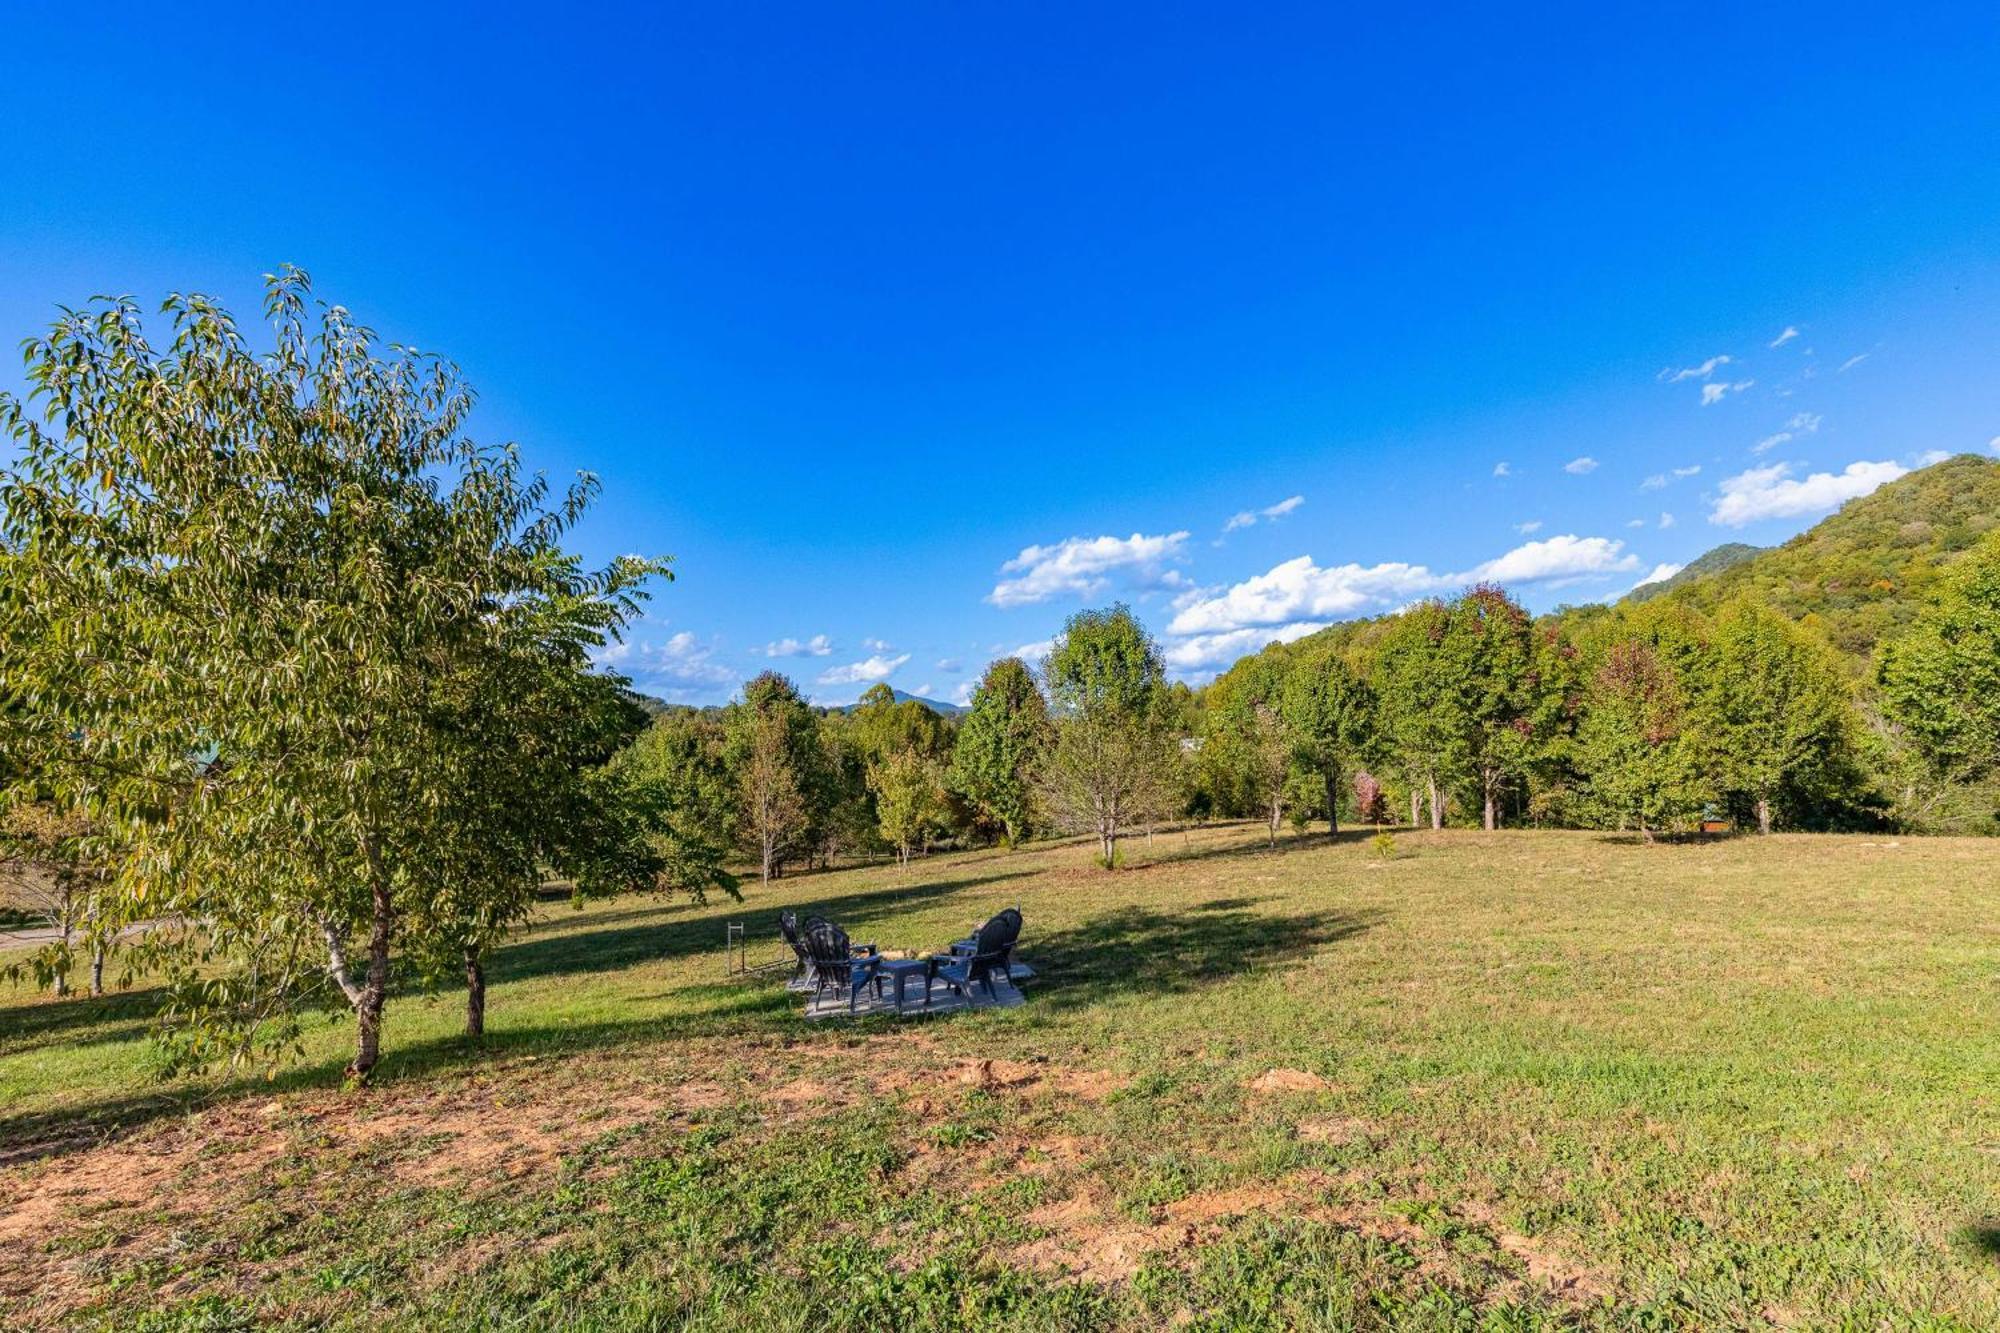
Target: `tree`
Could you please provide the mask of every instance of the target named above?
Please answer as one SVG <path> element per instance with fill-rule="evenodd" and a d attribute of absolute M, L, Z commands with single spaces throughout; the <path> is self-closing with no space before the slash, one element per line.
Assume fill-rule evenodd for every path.
<path fill-rule="evenodd" d="M 785 856 L 804 839 L 810 821 L 786 717 L 778 710 L 750 708 L 745 713 L 736 742 L 738 748 L 743 825 L 759 856 L 762 881 L 768 882 L 780 873 Z"/>
<path fill-rule="evenodd" d="M 1427 796 L 1433 830 L 1444 826 L 1445 795 L 1469 770 L 1458 683 L 1445 644 L 1451 629 L 1451 610 L 1439 600 L 1421 602 L 1396 617 L 1379 645 L 1376 676 L 1381 682 L 1385 737 L 1392 755 L 1410 782 L 1412 824 L 1418 822 L 1420 801 Z"/>
<path fill-rule="evenodd" d="M 1456 730 L 1450 752 L 1461 755 L 1482 804 L 1482 826 L 1490 832 L 1498 827 L 1500 798 L 1507 785 L 1525 772 L 1534 749 L 1531 696 L 1533 641 L 1532 618 L 1499 587 L 1482 583 L 1449 604 L 1447 628 L 1437 656 L 1440 695 L 1434 707 L 1444 715 L 1444 724 Z"/>
<path fill-rule="evenodd" d="M 587 654 L 627 624 L 662 562 L 624 557 L 590 571 L 559 545 L 597 490 L 587 476 L 550 508 L 544 481 L 523 479 L 514 449 L 478 445 L 463 433 L 473 397 L 448 362 L 381 344 L 338 307 L 313 306 L 305 275 L 288 270 L 267 285 L 275 351 L 253 355 L 226 310 L 199 295 L 169 298 L 170 345 L 156 349 L 129 299 L 72 311 L 27 348 L 29 400 L 0 394 L 0 418 L 19 455 L 0 477 L 0 640 L 7 654 L 6 767 L 15 794 L 33 788 L 101 820 L 118 855 L 106 865 L 100 928 L 150 919 L 140 952 L 169 971 L 166 1037 L 187 1064 L 292 1044 L 301 1010 L 332 984 L 356 1019 L 351 1077 L 364 1079 L 377 1063 L 394 950 L 408 943 L 417 957 L 467 921 L 513 917 L 536 849 L 567 836 L 541 823 L 567 799 L 509 806 L 521 770 L 477 781 L 496 748 L 529 756 L 564 745 L 565 711 L 536 704 L 471 727 L 528 669 L 542 682 L 587 673 Z M 557 765 L 537 778 L 574 796 L 582 772 Z"/>
<path fill-rule="evenodd" d="M 1056 739 L 1041 777 L 1041 791 L 1051 811 L 1067 826 L 1092 830 L 1098 836 L 1102 863 L 1109 869 L 1117 865 L 1117 839 L 1127 827 L 1163 808 L 1170 795 L 1174 739 L 1162 721 L 1164 669 L 1157 647 L 1125 606 L 1080 612 L 1070 618 L 1046 660 L 1044 674 L 1056 724 Z"/>
<path fill-rule="evenodd" d="M 101 924 L 94 900 L 103 886 L 102 856 L 91 849 L 98 828 L 86 815 L 65 813 L 46 800 L 28 800 L 11 807 L 0 820 L 0 884 L 7 888 L 9 898 L 27 909 L 58 936 L 9 973 L 29 974 L 59 998 L 69 994 L 79 937 L 90 959 L 89 994 L 102 995 L 105 962 L 112 940 Z"/>
<path fill-rule="evenodd" d="M 1649 843 L 1657 830 L 1683 822 L 1699 809 L 1707 794 L 1706 763 L 1691 684 L 1703 677 L 1699 622 L 1690 614 L 1654 603 L 1609 627 L 1590 684 L 1590 696 L 1577 737 L 1578 758 L 1594 801 L 1603 817 L 1621 827 L 1633 823 Z"/>
<path fill-rule="evenodd" d="M 1376 743 L 1378 722 L 1374 692 L 1339 651 L 1306 649 L 1293 664 L 1280 697 L 1280 707 L 1299 763 L 1323 782 L 1329 831 L 1337 835 L 1339 794 L 1347 768 L 1363 761 Z"/>
<path fill-rule="evenodd" d="M 1853 728 L 1849 695 L 1830 648 L 1758 602 L 1738 601 L 1726 606 L 1713 623 L 1714 668 L 1708 719 L 1722 787 L 1750 802 L 1762 834 L 1771 833 L 1776 809 L 1828 789 L 1848 771 Z"/>
<path fill-rule="evenodd" d="M 1925 809 L 1952 787 L 1987 780 L 2000 773 L 2000 533 L 1989 534 L 1966 558 L 1908 634 L 1885 647 L 1876 671 L 1888 720 L 1916 754 L 1934 793 L 1923 800 L 1907 796 L 1905 804 Z"/>
<path fill-rule="evenodd" d="M 1001 824 L 1010 845 L 1017 845 L 1028 835 L 1034 824 L 1034 774 L 1049 745 L 1051 727 L 1047 706 L 1025 663 L 1016 656 L 992 662 L 973 695 L 970 711 L 959 725 L 950 771 L 950 783 L 981 812 Z"/>
<path fill-rule="evenodd" d="M 649 727 L 611 761 L 607 777 L 622 789 L 621 795 L 658 859 L 658 884 L 701 900 L 711 888 L 734 894 L 738 882 L 726 869 L 727 853 L 735 841 L 739 805 L 727 758 L 727 736 L 719 719 L 690 709 L 670 709 L 655 719 Z"/>
<path fill-rule="evenodd" d="M 936 761 L 912 746 L 903 748 L 877 765 L 872 774 L 872 784 L 876 792 L 882 836 L 897 848 L 900 864 L 907 865 L 912 844 L 923 841 L 948 815 L 942 768 Z"/>
<path fill-rule="evenodd" d="M 1205 727 L 1201 758 L 1227 809 L 1235 804 L 1227 794 L 1240 791 L 1268 825 L 1268 841 L 1274 846 L 1284 812 L 1292 766 L 1294 742 L 1286 713 L 1280 711 L 1289 675 L 1288 662 L 1269 651 L 1242 659 L 1204 692 Z"/>

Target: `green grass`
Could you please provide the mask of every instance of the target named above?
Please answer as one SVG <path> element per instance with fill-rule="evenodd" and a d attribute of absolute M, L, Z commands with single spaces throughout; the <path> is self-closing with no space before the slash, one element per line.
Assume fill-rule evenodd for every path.
<path fill-rule="evenodd" d="M 1387 860 L 1364 839 L 1293 838 L 1271 852 L 1245 827 L 1135 841 L 1124 872 L 1092 871 L 1083 845 L 939 857 L 911 865 L 799 877 L 703 908 L 627 898 L 577 912 L 555 906 L 496 959 L 486 1049 L 458 1040 L 459 996 L 398 997 L 375 1086 L 340 1089 L 348 1030 L 332 1018 L 308 1034 L 308 1060 L 272 1081 L 162 1085 L 151 1076 L 147 992 L 60 1004 L 0 993 L 0 1320 L 16 1326 L 194 1329 L 247 1327 L 820 1328 L 1395 1327 L 1441 1328 L 2000 1327 L 2000 1056 L 1993 978 L 2000 843 L 1791 836 L 1652 848 L 1590 833 L 1402 833 Z M 820 907 L 884 947 L 936 947 L 1009 902 L 1025 910 L 1024 954 L 1043 972 L 1025 1007 L 922 1021 L 806 1024 L 776 982 L 725 976 L 722 924 L 743 919 L 768 958 L 780 907 Z"/>

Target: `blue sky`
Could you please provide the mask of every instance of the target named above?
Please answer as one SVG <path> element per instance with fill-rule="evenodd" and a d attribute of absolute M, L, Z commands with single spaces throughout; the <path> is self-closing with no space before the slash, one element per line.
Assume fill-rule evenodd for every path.
<path fill-rule="evenodd" d="M 577 11 L 345 6 L 294 26 L 270 8 L 15 14 L 0 94 L 0 332 L 18 340 L 90 293 L 204 289 L 254 313 L 259 273 L 290 261 L 389 336 L 454 356 L 483 396 L 477 427 L 553 473 L 596 470 L 608 494 L 579 539 L 590 554 L 672 554 L 679 572 L 616 661 L 645 688 L 678 701 L 720 701 L 754 671 L 775 665 L 831 703 L 874 681 L 961 698 L 990 656 L 1046 640 L 1078 606 L 1130 599 L 1191 681 L 1271 638 L 1493 576 L 1537 607 L 1611 596 L 1726 539 L 1770 543 L 1936 452 L 2000 452 L 2000 20 L 1990 5 L 1611 12 L 1614 6 L 1402 15 L 1308 8 L 733 6 Z"/>

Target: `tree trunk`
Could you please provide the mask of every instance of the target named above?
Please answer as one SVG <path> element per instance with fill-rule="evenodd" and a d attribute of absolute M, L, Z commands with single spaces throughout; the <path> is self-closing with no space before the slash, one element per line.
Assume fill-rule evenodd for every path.
<path fill-rule="evenodd" d="M 90 993 L 94 998 L 104 994 L 103 976 L 106 959 L 106 949 L 100 944 L 93 949 L 91 972 Z"/>
<path fill-rule="evenodd" d="M 1495 831 L 1498 825 L 1497 798 L 1498 776 L 1491 769 L 1482 774 L 1482 781 L 1484 800 L 1483 826 L 1486 831 Z"/>
<path fill-rule="evenodd" d="M 369 857 L 372 881 L 372 925 L 369 943 L 367 980 L 352 997 L 357 1017 L 357 1041 L 355 1054 L 345 1072 L 349 1079 L 364 1081 L 379 1061 L 382 1017 L 385 1005 L 394 910 L 388 879 L 376 845 L 370 840 L 363 842 Z"/>
<path fill-rule="evenodd" d="M 1277 835 L 1282 817 L 1282 797 L 1274 797 L 1270 804 L 1268 843 L 1270 847 L 1275 848 Z"/>
<path fill-rule="evenodd" d="M 1421 791 L 1413 780 L 1410 796 L 1410 824 L 1413 829 L 1419 826 L 1421 807 Z"/>
<path fill-rule="evenodd" d="M 1335 770 L 1329 769 L 1324 772 L 1324 780 L 1330 836 L 1337 836 L 1339 831 L 1337 814 L 1338 778 Z"/>
<path fill-rule="evenodd" d="M 774 850 L 772 841 L 766 837 L 761 840 L 762 863 L 761 876 L 762 882 L 768 883 L 773 876 L 774 860 L 773 854 Z"/>
<path fill-rule="evenodd" d="M 1443 807 L 1438 786 L 1435 777 L 1427 779 L 1428 792 L 1430 804 L 1431 827 L 1435 832 L 1443 829 Z"/>
<path fill-rule="evenodd" d="M 1768 798 L 1760 797 L 1756 804 L 1760 833 L 1766 837 L 1772 833 L 1772 820 L 1771 807 Z"/>
<path fill-rule="evenodd" d="M 465 1035 L 469 1040 L 482 1041 L 485 1033 L 486 979 L 479 951 L 468 944 L 464 951 L 465 972 L 467 985 Z"/>

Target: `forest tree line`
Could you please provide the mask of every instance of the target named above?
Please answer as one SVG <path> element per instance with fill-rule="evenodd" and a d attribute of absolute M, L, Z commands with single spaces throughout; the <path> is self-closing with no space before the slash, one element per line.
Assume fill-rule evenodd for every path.
<path fill-rule="evenodd" d="M 1569 827 L 1627 830 L 1647 838 L 1719 824 L 1744 829 L 1993 831 L 1993 783 L 2000 769 L 2000 535 L 1973 551 L 1910 632 L 1886 644 L 1863 680 L 1815 631 L 1746 596 L 1705 614 L 1677 600 L 1572 608 L 1536 618 L 1499 587 L 1483 586 L 1249 655 L 1199 690 L 1167 680 L 1158 649 L 1126 606 L 1072 617 L 1038 671 L 1016 657 L 991 664 L 961 719 L 947 718 L 878 684 L 852 710 L 814 709 L 786 677 L 767 672 L 724 709 L 669 709 L 612 767 L 663 814 L 662 854 L 699 877 L 746 856 L 767 876 L 844 857 L 908 856 L 933 844 L 1011 842 L 1053 833 L 1091 833 L 1106 864 L 1116 862 L 1118 838 L 1165 823 L 1257 817 L 1277 833 L 1317 823 Z"/>

